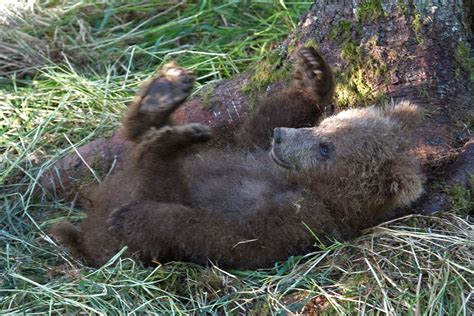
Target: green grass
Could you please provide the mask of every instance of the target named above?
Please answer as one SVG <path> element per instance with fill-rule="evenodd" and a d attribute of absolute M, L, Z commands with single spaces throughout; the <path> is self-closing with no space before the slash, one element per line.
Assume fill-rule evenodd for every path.
<path fill-rule="evenodd" d="M 109 135 L 119 124 L 126 103 L 143 80 L 155 72 L 168 60 L 175 59 L 198 74 L 196 91 L 216 81 L 233 76 L 264 57 L 295 27 L 299 14 L 309 7 L 310 2 L 261 3 L 241 2 L 110 1 L 106 4 L 98 4 L 93 1 L 38 1 L 31 12 L 23 12 L 7 27 L 0 26 L 0 306 L 2 313 L 49 314 L 78 313 L 117 314 L 136 313 L 177 314 L 285 314 L 323 310 L 327 314 L 378 314 L 393 310 L 400 314 L 431 314 L 458 315 L 467 314 L 474 284 L 472 266 L 474 250 L 471 224 L 465 220 L 465 215 L 411 216 L 375 228 L 351 243 L 335 243 L 320 251 L 276 264 L 273 269 L 253 271 L 224 271 L 216 267 L 204 268 L 181 262 L 146 268 L 130 259 L 117 256 L 99 270 L 85 267 L 57 245 L 47 234 L 50 225 L 66 217 L 74 221 L 84 217 L 83 211 L 73 208 L 69 202 L 48 196 L 42 190 L 37 181 L 45 169 L 74 148 L 101 136 Z M 460 193 L 456 209 L 462 215 L 471 204 L 464 202 L 466 195 Z"/>

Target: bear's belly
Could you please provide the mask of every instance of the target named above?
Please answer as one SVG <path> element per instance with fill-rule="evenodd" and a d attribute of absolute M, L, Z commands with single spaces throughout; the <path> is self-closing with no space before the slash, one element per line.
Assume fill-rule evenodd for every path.
<path fill-rule="evenodd" d="M 266 182 L 255 179 L 228 179 L 226 176 L 221 178 L 215 178 L 201 182 L 199 188 L 194 187 L 191 196 L 194 205 L 203 208 L 219 212 L 228 212 L 243 213 L 254 212 L 268 207 L 268 205 L 283 204 L 293 204 L 301 197 L 295 192 L 289 191 L 283 192 L 280 190 L 275 192 L 273 186 Z"/>
<path fill-rule="evenodd" d="M 247 213 L 252 212 L 257 212 L 262 209 L 266 209 L 271 205 L 292 205 L 300 199 L 302 194 L 298 189 L 286 183 L 286 179 L 267 157 L 267 154 L 258 156 L 245 154 L 239 156 L 234 154 L 229 155 L 213 153 L 213 154 L 196 156 L 185 165 L 186 181 L 193 206 L 219 212 Z"/>

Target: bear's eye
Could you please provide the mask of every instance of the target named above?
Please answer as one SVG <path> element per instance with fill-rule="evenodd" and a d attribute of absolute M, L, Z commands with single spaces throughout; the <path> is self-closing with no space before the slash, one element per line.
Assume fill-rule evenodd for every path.
<path fill-rule="evenodd" d="M 319 151 L 321 156 L 325 159 L 329 158 L 330 154 L 330 147 L 329 145 L 325 143 L 321 143 L 319 146 Z"/>

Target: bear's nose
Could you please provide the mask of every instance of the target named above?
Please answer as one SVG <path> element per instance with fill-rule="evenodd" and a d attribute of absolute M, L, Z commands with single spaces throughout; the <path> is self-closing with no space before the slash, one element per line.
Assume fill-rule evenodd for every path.
<path fill-rule="evenodd" d="M 277 128 L 279 127 L 275 128 L 274 129 L 273 135 L 274 143 L 276 144 L 280 144 L 281 142 L 281 134 L 282 136 L 281 128 Z"/>

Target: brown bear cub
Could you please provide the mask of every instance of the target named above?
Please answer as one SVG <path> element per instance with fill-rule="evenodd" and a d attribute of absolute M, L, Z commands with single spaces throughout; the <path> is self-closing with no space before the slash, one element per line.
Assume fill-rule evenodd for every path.
<path fill-rule="evenodd" d="M 145 85 L 132 104 L 124 122 L 129 138 L 136 144 L 123 168 L 107 179 L 94 191 L 87 217 L 78 228 L 68 222 L 61 222 L 53 227 L 53 235 L 77 256 L 94 266 L 102 265 L 124 246 L 146 263 L 153 261 L 163 262 L 179 260 L 205 265 L 211 262 L 226 268 L 261 268 L 294 255 L 302 255 L 314 249 L 315 243 L 336 239 L 344 240 L 357 236 L 362 229 L 380 223 L 380 217 L 395 207 L 409 204 L 422 193 L 422 179 L 418 163 L 410 154 L 410 133 L 421 117 L 417 107 L 406 102 L 384 108 L 371 107 L 344 111 L 325 119 L 318 126 L 313 127 L 325 108 L 330 107 L 334 91 L 334 79 L 330 67 L 314 49 L 304 48 L 299 53 L 293 82 L 287 90 L 261 100 L 259 107 L 250 115 L 236 134 L 236 140 L 222 146 L 203 146 L 199 151 L 199 144 L 212 139 L 210 128 L 201 124 L 173 125 L 169 115 L 189 96 L 194 79 L 190 72 L 173 64 L 165 67 L 158 76 Z"/>

